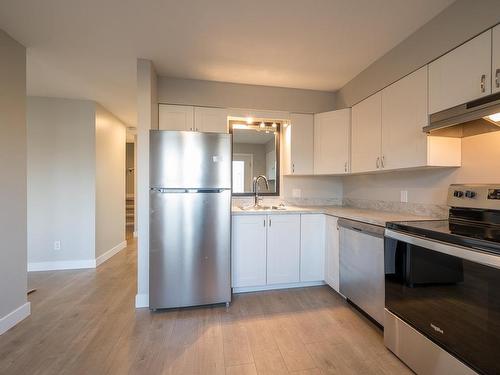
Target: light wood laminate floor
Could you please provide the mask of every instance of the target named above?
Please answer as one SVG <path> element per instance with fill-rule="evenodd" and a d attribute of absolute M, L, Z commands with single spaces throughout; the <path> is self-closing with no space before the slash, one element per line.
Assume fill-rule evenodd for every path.
<path fill-rule="evenodd" d="M 187 309 L 152 313 L 147 309 L 134 309 L 136 289 L 136 249 L 133 241 L 130 246 L 95 270 L 36 272 L 29 274 L 29 285 L 38 290 L 29 297 L 32 304 L 32 313 L 30 317 L 0 337 L 0 374 L 93 374 L 226 374 L 230 375 L 263 374 L 405 374 L 411 372 L 384 347 L 382 332 L 345 302 L 342 298 L 328 287 L 319 287 L 235 295 L 230 308 L 223 306 Z"/>

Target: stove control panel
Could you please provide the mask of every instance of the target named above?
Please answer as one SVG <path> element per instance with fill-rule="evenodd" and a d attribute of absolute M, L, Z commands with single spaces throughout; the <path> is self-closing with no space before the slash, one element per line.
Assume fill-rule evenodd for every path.
<path fill-rule="evenodd" d="M 452 184 L 448 190 L 448 197 L 447 202 L 449 207 L 464 208 L 488 209 L 493 210 L 500 210 L 500 184 L 472 184 L 468 185 L 464 184 Z"/>
<path fill-rule="evenodd" d="M 498 189 L 488 189 L 488 194 L 487 199 L 492 200 L 500 200 L 500 188 L 496 188 Z"/>

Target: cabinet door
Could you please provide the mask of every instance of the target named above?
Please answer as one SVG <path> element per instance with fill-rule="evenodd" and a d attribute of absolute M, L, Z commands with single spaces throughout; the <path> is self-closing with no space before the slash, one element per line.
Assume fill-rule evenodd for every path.
<path fill-rule="evenodd" d="M 300 241 L 300 215 L 288 214 L 277 214 L 275 215 L 268 215 L 267 252 L 267 284 L 274 284 L 299 282 Z M 254 239 L 248 238 L 249 243 L 253 245 Z"/>
<path fill-rule="evenodd" d="M 433 62 L 429 64 L 429 112 L 433 113 L 459 105 L 471 100 L 491 94 L 491 30 L 489 30 L 451 51 Z"/>
<path fill-rule="evenodd" d="M 325 219 L 325 280 L 335 291 L 339 292 L 339 244 L 339 231 L 337 225 L 338 218 L 327 215 Z"/>
<path fill-rule="evenodd" d="M 285 158 L 289 159 L 289 165 L 286 174 L 309 175 L 313 174 L 314 126 L 314 116 L 311 114 L 296 114 L 292 113 L 290 117 L 290 124 L 284 131 L 285 137 L 285 153 L 290 152 Z"/>
<path fill-rule="evenodd" d="M 159 104 L 159 130 L 194 131 L 194 115 L 192 106 L 167 105 Z"/>
<path fill-rule="evenodd" d="M 301 226 L 300 231 L 301 235 L 300 240 L 300 281 L 304 282 L 313 281 L 322 281 L 326 278 L 324 274 L 325 268 L 325 215 L 321 214 L 303 214 L 301 217 Z"/>
<path fill-rule="evenodd" d="M 340 174 L 349 172 L 349 138 L 351 114 L 350 108 L 340 110 L 316 114 L 314 118 L 314 174 Z"/>
<path fill-rule="evenodd" d="M 352 139 L 351 168 L 352 172 L 365 172 L 378 170 L 381 166 L 380 162 L 381 148 L 381 93 L 378 92 L 352 107 Z"/>
<path fill-rule="evenodd" d="M 266 215 L 243 215 L 239 216 L 233 216 L 232 235 L 232 287 L 262 286 L 266 284 L 266 235 L 267 219 Z"/>
<path fill-rule="evenodd" d="M 427 126 L 428 120 L 427 101 L 428 97 L 427 84 L 427 67 L 424 67 L 382 90 L 382 153 L 381 168 L 390 169 L 423 166 L 427 165 L 427 135 L 422 132 L 422 127 Z"/>
<path fill-rule="evenodd" d="M 228 133 L 228 127 L 227 120 L 228 114 L 226 109 L 220 108 L 194 107 L 194 127 L 196 131 L 206 132 L 223 133 Z"/>
<path fill-rule="evenodd" d="M 500 25 L 498 25 L 493 29 L 492 42 L 492 54 L 493 52 L 492 61 L 492 81 L 493 85 L 492 90 L 494 92 L 500 92 Z"/>

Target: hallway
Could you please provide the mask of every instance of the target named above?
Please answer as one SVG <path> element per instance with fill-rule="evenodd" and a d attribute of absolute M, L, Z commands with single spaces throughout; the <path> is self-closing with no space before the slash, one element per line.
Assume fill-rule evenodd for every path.
<path fill-rule="evenodd" d="M 328 373 L 401 374 L 411 372 L 384 347 L 381 332 L 354 310 L 340 297 L 328 287 L 320 287 L 236 295 L 229 310 L 222 306 L 169 311 L 152 314 L 148 309 L 134 309 L 134 300 L 136 289 L 136 243 L 132 240 L 127 248 L 96 269 L 73 271 L 39 272 L 29 274 L 29 286 L 38 290 L 29 297 L 32 304 L 32 315 L 0 338 L 0 374 L 267 374 L 324 374 Z"/>

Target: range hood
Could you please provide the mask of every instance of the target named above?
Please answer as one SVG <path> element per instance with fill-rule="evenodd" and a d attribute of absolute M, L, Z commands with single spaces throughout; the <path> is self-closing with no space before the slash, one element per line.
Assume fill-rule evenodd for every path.
<path fill-rule="evenodd" d="M 424 127 L 423 131 L 431 135 L 449 137 L 454 137 L 461 138 L 496 131 L 500 131 L 500 92 L 433 114 L 431 114 L 429 119 L 430 124 Z"/>

